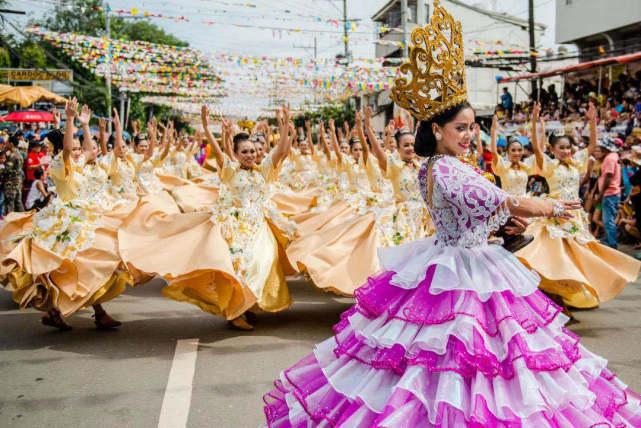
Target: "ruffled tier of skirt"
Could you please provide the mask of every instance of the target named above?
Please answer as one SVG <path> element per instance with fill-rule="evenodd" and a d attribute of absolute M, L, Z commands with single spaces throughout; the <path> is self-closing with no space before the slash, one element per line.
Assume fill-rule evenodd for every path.
<path fill-rule="evenodd" d="M 641 399 L 607 369 L 607 361 L 581 346 L 576 336 L 563 327 L 567 319 L 558 307 L 537 289 L 538 277 L 526 269 L 500 247 L 485 247 L 477 249 L 441 248 L 439 254 L 429 258 L 422 257 L 434 250 L 424 241 L 404 246 L 383 256 L 382 265 L 395 268 L 372 278 L 355 293 L 357 304 L 343 314 L 335 329 L 335 336 L 317 345 L 314 352 L 283 372 L 272 391 L 265 395 L 265 413 L 269 427 L 310 427 L 314 426 L 375 427 L 641 427 Z M 481 263 L 486 255 L 496 262 L 488 265 Z M 422 274 L 416 263 L 424 265 Z"/>

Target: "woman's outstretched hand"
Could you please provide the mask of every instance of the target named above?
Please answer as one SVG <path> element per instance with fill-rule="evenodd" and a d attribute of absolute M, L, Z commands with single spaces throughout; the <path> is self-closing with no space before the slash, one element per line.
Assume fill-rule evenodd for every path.
<path fill-rule="evenodd" d="M 556 201 L 551 204 L 551 212 L 549 216 L 550 217 L 566 219 L 571 219 L 573 216 L 571 212 L 577 210 L 582 209 L 582 205 L 580 201 Z"/>

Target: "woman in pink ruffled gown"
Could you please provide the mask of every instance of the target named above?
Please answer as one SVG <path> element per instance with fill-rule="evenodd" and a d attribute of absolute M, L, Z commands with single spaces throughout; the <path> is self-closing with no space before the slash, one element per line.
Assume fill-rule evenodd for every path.
<path fill-rule="evenodd" d="M 269 427 L 385 427 L 396 428 L 443 427 L 641 427 L 640 399 L 606 368 L 607 361 L 581 346 L 576 336 L 563 327 L 568 319 L 538 288 L 539 278 L 501 246 L 488 243 L 489 235 L 504 225 L 510 217 L 566 217 L 568 212 L 579 207 L 576 202 L 555 202 L 510 196 L 457 159 L 469 146 L 475 120 L 472 108 L 465 101 L 421 122 L 416 139 L 416 154 L 429 157 L 418 174 L 421 189 L 436 227 L 436 236 L 380 251 L 382 271 L 355 292 L 356 305 L 343 314 L 335 329 L 335 336 L 315 346 L 313 352 L 283 372 L 264 399 L 267 422 Z"/>

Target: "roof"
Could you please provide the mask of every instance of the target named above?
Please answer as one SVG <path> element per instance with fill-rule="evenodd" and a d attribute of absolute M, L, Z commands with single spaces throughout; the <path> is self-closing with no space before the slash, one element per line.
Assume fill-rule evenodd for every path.
<path fill-rule="evenodd" d="M 641 61 L 641 51 L 635 53 L 606 58 L 572 65 L 548 71 L 536 73 L 527 73 L 501 79 L 498 84 L 503 83 L 513 82 L 521 80 L 530 80 L 540 78 L 544 78 L 564 74 L 581 71 L 604 66 L 616 64 L 625 64 L 627 63 Z"/>
<path fill-rule="evenodd" d="M 503 13 L 494 12 L 480 7 L 470 5 L 461 0 L 443 0 L 456 5 L 490 17 L 498 21 L 504 22 L 521 27 L 526 27 L 529 25 L 527 20 Z M 380 10 L 373 15 L 371 19 L 375 21 L 381 20 L 383 17 L 399 0 L 389 0 Z M 544 30 L 548 27 L 541 23 L 535 23 L 535 25 L 538 30 Z"/>

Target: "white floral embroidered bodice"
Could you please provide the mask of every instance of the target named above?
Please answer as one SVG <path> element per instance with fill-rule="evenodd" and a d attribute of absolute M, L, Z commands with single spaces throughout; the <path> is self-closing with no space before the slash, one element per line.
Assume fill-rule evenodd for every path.
<path fill-rule="evenodd" d="M 482 246 L 487 244 L 489 235 L 496 230 L 509 219 L 509 211 L 504 204 L 508 195 L 502 190 L 474 171 L 470 166 L 451 156 L 441 156 L 423 164 L 419 173 L 419 183 L 423 197 L 426 202 L 436 229 L 436 243 L 440 246 L 455 246 L 469 248 Z M 431 202 L 429 197 L 428 168 L 432 164 L 432 177 Z"/>

